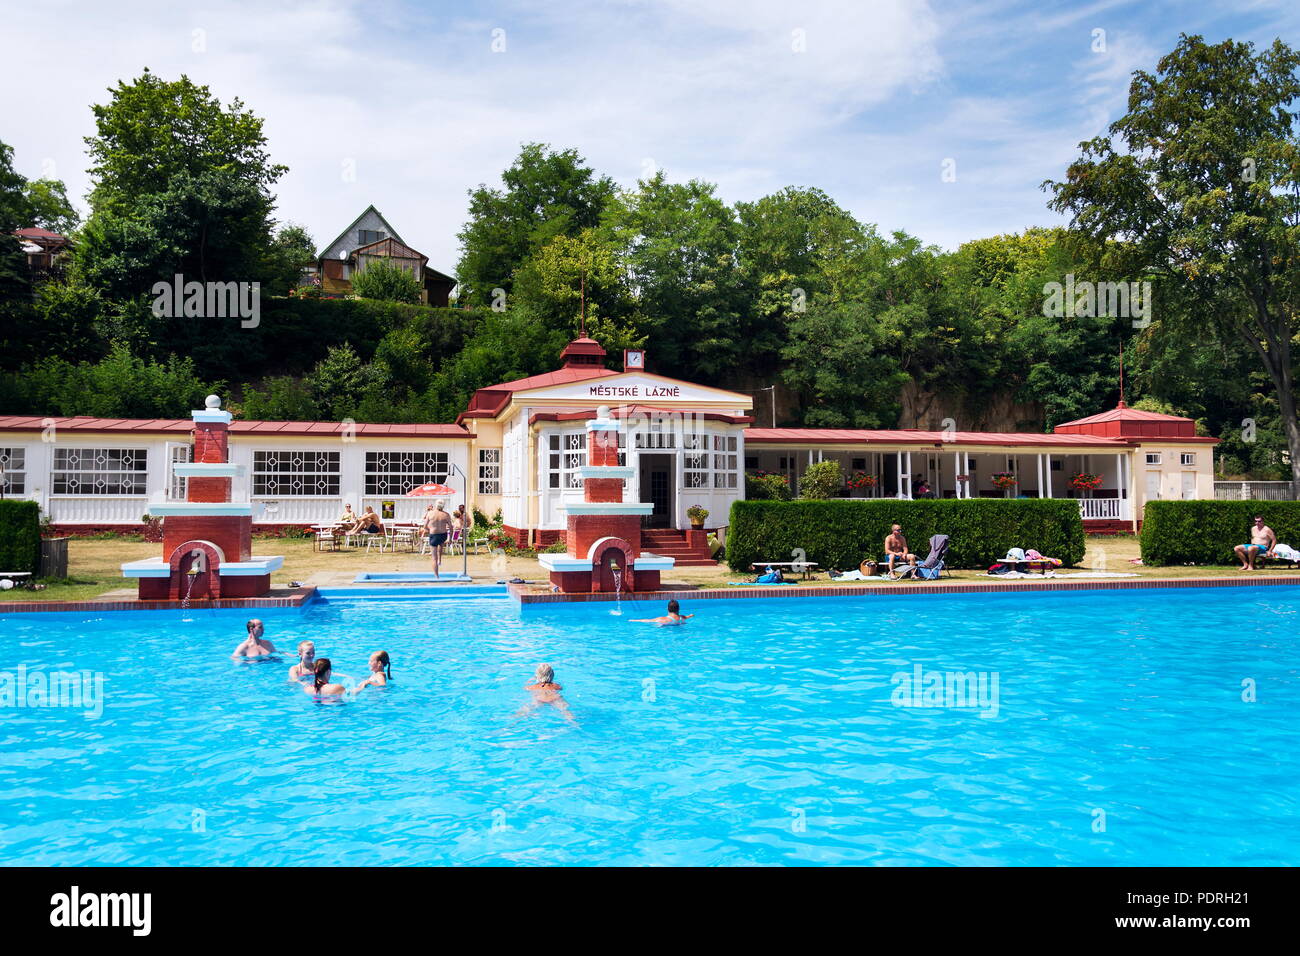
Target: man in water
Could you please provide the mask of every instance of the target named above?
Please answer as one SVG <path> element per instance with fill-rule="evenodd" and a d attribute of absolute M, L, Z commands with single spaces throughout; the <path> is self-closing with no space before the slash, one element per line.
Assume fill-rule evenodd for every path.
<path fill-rule="evenodd" d="M 1276 535 L 1271 528 L 1264 524 L 1264 519 L 1260 516 L 1255 516 L 1253 525 L 1250 530 L 1250 543 L 1236 546 L 1233 551 L 1241 564 L 1240 570 L 1256 570 L 1255 560 L 1259 557 L 1267 557 L 1272 556 L 1273 550 L 1277 543 Z"/>
<path fill-rule="evenodd" d="M 915 565 L 917 560 L 916 555 L 909 552 L 907 541 L 901 530 L 901 526 L 893 523 L 890 534 L 884 540 L 884 549 L 887 559 L 889 575 L 892 577 L 896 561 Z"/>
<path fill-rule="evenodd" d="M 251 619 L 246 623 L 247 637 L 235 650 L 232 654 L 232 658 L 251 658 L 267 656 L 276 652 L 272 643 L 263 637 L 265 627 L 260 619 Z"/>
<path fill-rule="evenodd" d="M 661 626 L 680 625 L 696 615 L 681 615 L 678 600 L 669 600 L 667 607 L 668 614 L 660 617 L 649 619 L 631 619 L 630 623 L 654 623 Z"/>

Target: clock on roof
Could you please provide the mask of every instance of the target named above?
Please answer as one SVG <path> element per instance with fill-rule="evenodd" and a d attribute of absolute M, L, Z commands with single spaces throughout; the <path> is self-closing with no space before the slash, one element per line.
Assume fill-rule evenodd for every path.
<path fill-rule="evenodd" d="M 638 370 L 644 370 L 645 362 L 645 354 L 644 350 L 626 349 L 625 354 L 624 365 L 625 371 Z"/>

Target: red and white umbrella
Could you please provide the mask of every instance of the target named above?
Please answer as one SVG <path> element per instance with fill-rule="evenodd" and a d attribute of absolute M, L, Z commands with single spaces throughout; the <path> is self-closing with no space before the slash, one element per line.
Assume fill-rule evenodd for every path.
<path fill-rule="evenodd" d="M 407 497 L 427 496 L 428 497 L 449 497 L 453 496 L 457 493 L 455 489 L 447 485 L 439 483 L 427 483 L 413 489 L 406 494 Z"/>

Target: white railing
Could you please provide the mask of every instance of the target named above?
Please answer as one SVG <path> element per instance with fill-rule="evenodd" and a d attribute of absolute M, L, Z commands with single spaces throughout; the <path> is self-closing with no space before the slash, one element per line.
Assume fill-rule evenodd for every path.
<path fill-rule="evenodd" d="M 1229 482 L 1215 481 L 1214 486 L 1214 497 L 1218 500 L 1294 500 L 1291 483 L 1283 481 L 1253 481 Z"/>
<path fill-rule="evenodd" d="M 148 496 L 52 496 L 48 500 L 48 511 L 53 522 L 57 524 L 140 524 L 141 518 L 149 510 L 150 500 Z"/>
<path fill-rule="evenodd" d="M 1127 520 L 1127 499 L 1113 498 L 1085 498 L 1079 500 L 1082 519 L 1115 520 Z"/>

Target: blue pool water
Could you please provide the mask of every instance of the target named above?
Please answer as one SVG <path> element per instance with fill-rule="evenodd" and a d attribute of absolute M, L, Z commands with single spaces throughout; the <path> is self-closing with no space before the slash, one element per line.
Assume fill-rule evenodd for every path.
<path fill-rule="evenodd" d="M 244 632 L 238 612 L 111 613 L 93 621 L 65 615 L 0 616 L 0 673 L 17 674 L 20 667 L 99 672 L 105 679 L 102 717 L 70 709 L 0 708 L 0 860 L 7 864 L 896 864 L 1293 864 L 1300 858 L 1300 686 L 1295 589 L 1270 588 L 694 602 L 683 609 L 700 615 L 681 629 L 632 624 L 605 604 L 527 608 L 486 596 L 347 601 L 263 613 L 268 635 L 286 654 L 283 663 L 235 664 L 227 657 Z M 346 703 L 322 706 L 285 681 L 294 643 L 305 636 L 345 675 L 359 679 L 371 649 L 390 651 L 396 684 Z M 997 677 L 997 708 L 896 707 L 894 674 L 911 674 L 959 671 Z M 548 707 L 518 717 L 534 664 L 552 662 L 577 722 Z M 1256 701 L 1243 701 L 1243 681 L 1253 682 Z"/>

